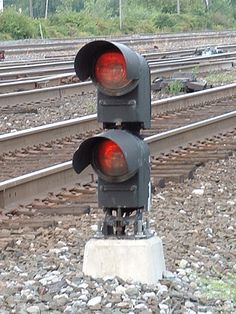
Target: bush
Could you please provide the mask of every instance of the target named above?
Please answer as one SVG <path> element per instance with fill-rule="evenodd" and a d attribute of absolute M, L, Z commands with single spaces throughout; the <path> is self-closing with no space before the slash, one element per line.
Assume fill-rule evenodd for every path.
<path fill-rule="evenodd" d="M 193 4 L 191 0 L 185 1 L 186 5 L 181 7 L 181 14 L 176 14 L 176 3 L 172 0 L 165 0 L 159 1 L 159 6 L 152 5 L 153 1 L 147 2 L 141 5 L 141 1 L 124 1 L 123 5 L 122 20 L 122 30 L 119 29 L 118 2 L 114 0 L 113 3 L 117 3 L 112 10 L 108 0 L 95 1 L 93 0 L 87 0 L 83 6 L 79 6 L 80 12 L 73 11 L 72 9 L 75 2 L 71 0 L 66 2 L 59 8 L 57 12 L 49 16 L 48 20 L 42 19 L 33 19 L 17 12 L 14 8 L 6 9 L 0 15 L 0 40 L 20 39 L 31 38 L 40 38 L 40 29 L 39 25 L 41 24 L 43 35 L 46 38 L 77 37 L 83 35 L 91 35 L 95 36 L 102 35 L 108 35 L 124 33 L 154 33 L 157 31 L 167 31 L 176 32 L 209 29 L 221 29 L 235 27 L 236 5 L 228 7 L 226 5 L 226 0 L 224 2 L 224 7 L 229 9 L 226 11 L 213 9 L 213 2 L 210 10 L 206 13 L 203 4 Z M 220 7 L 222 1 L 218 0 L 214 3 Z M 52 14 L 56 10 L 51 10 Z M 29 11 L 24 10 L 25 14 Z"/>
<path fill-rule="evenodd" d="M 8 40 L 10 38 L 9 37 L 13 39 L 20 39 L 33 38 L 37 37 L 37 29 L 35 23 L 32 23 L 32 19 L 21 14 L 12 9 L 5 9 L 0 15 L 0 33 L 2 34 L 3 40 L 5 36 Z"/>
<path fill-rule="evenodd" d="M 185 32 L 195 30 L 209 29 L 213 29 L 214 27 L 212 20 L 207 14 L 203 14 L 200 16 L 196 16 L 189 14 L 166 14 L 160 13 L 162 14 L 158 14 L 155 18 L 155 23 L 156 27 L 162 30 L 164 30 L 176 32 L 176 31 L 181 32 Z"/>
<path fill-rule="evenodd" d="M 173 28 L 176 24 L 174 17 L 176 15 L 172 14 L 166 13 L 160 13 L 162 14 L 158 14 L 155 19 L 155 26 L 159 29 L 169 29 Z"/>
<path fill-rule="evenodd" d="M 60 12 L 50 17 L 48 26 L 47 27 L 52 30 L 52 29 L 56 30 L 64 36 L 74 37 L 82 35 L 98 35 L 115 33 L 118 27 L 118 23 L 117 26 L 114 19 L 110 18 L 105 19 L 96 15 L 90 16 L 92 15 L 84 10 L 80 12 L 70 11 Z"/>
<path fill-rule="evenodd" d="M 0 33 L 0 40 L 11 40 L 12 39 L 11 34 L 5 33 Z"/>
<path fill-rule="evenodd" d="M 215 26 L 216 24 L 217 28 L 223 29 L 228 28 L 232 25 L 232 21 L 228 17 L 224 15 L 220 12 L 216 12 L 210 15 L 212 16 L 210 17 L 214 24 Z"/>

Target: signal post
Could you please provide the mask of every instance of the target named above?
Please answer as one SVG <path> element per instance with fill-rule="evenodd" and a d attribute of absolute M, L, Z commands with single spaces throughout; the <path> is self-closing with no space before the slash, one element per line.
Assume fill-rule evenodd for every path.
<path fill-rule="evenodd" d="M 118 276 L 124 279 L 130 279 L 146 283 L 154 283 L 161 278 L 165 269 L 165 265 L 161 239 L 150 233 L 147 222 L 143 222 L 143 212 L 147 210 L 150 199 L 150 167 L 149 163 L 150 157 L 149 148 L 140 135 L 140 130 L 149 128 L 151 123 L 151 93 L 150 74 L 148 64 L 144 58 L 123 44 L 110 42 L 101 40 L 92 42 L 81 48 L 75 59 L 75 72 L 82 82 L 90 77 L 97 87 L 97 111 L 98 121 L 103 124 L 104 132 L 82 142 L 73 157 L 73 167 L 79 175 L 90 163 L 97 174 L 98 178 L 98 204 L 104 211 L 104 221 L 99 225 L 97 235 L 86 244 L 84 257 L 83 270 L 85 274 L 93 277 Z"/>

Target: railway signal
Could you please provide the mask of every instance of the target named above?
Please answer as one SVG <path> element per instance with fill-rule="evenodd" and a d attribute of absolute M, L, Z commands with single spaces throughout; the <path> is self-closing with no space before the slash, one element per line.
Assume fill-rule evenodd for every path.
<path fill-rule="evenodd" d="M 115 235 L 120 236 L 125 235 L 125 229 L 127 225 L 133 224 L 135 235 L 144 236 L 142 218 L 142 211 L 148 207 L 150 181 L 149 158 L 149 148 L 140 135 L 140 129 L 150 128 L 151 115 L 150 76 L 148 64 L 144 58 L 123 44 L 103 41 L 93 41 L 81 48 L 75 59 L 75 71 L 81 81 L 91 78 L 97 88 L 97 111 L 98 121 L 103 124 L 104 132 L 82 142 L 73 157 L 73 167 L 77 173 L 81 173 L 90 163 L 98 176 L 98 205 L 104 209 L 105 217 L 101 231 L 103 235 Z"/>
<path fill-rule="evenodd" d="M 150 127 L 151 113 L 150 84 L 150 74 L 148 65 L 145 59 L 140 55 L 136 53 L 126 46 L 122 44 L 105 41 L 94 41 L 84 46 L 78 53 L 75 59 L 75 72 L 82 82 L 90 77 L 97 87 L 97 109 L 98 121 L 103 123 L 105 128 L 114 128 L 119 126 L 131 130 Z"/>

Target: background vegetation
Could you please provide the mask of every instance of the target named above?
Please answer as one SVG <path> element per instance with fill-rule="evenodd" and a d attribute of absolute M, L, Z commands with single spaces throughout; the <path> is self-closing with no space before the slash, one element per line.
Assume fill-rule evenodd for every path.
<path fill-rule="evenodd" d="M 236 26 L 236 0 L 125 0 L 4 0 L 4 11 L 0 13 L 0 40 L 9 39 L 36 38 L 42 37 L 47 38 L 77 37 L 84 35 L 103 35 L 127 33 L 148 33 L 165 31 L 177 32 L 199 30 L 219 30 L 233 28 Z M 121 21 L 119 13 L 120 2 L 122 10 Z"/>

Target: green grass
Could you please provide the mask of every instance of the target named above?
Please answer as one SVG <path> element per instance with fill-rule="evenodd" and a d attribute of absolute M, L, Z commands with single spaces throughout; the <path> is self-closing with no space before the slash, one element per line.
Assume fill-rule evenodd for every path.
<path fill-rule="evenodd" d="M 230 72 L 224 71 L 226 72 L 218 72 L 212 73 L 205 77 L 205 81 L 206 80 L 208 84 L 225 83 L 231 82 L 236 80 L 235 72 Z"/>
<path fill-rule="evenodd" d="M 209 278 L 204 280 L 203 283 L 205 284 L 205 288 L 204 289 L 207 296 L 214 299 L 221 299 L 230 300 L 236 303 L 236 275 L 232 275 L 224 277 L 222 279 L 214 278 Z"/>
<path fill-rule="evenodd" d="M 175 80 L 177 81 L 172 81 L 168 84 L 167 91 L 172 95 L 176 95 L 180 93 L 183 89 L 183 87 L 184 87 L 182 82 Z"/>
<path fill-rule="evenodd" d="M 201 278 L 197 280 L 201 287 L 201 292 L 202 296 L 213 302 L 217 300 L 226 301 L 231 301 L 232 306 L 231 309 L 227 306 L 225 305 L 217 306 L 218 310 L 222 311 L 222 313 L 230 313 L 227 311 L 231 310 L 230 311 L 234 310 L 235 312 L 231 312 L 236 314 L 236 273 L 235 269 L 233 269 L 232 273 L 228 273 L 228 274 L 222 276 L 218 274 L 214 277 L 204 277 L 206 278 L 201 277 Z"/>

